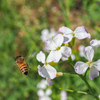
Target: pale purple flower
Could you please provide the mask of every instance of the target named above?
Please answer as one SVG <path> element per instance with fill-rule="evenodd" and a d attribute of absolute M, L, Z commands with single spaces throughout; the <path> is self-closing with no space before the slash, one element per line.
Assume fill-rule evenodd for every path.
<path fill-rule="evenodd" d="M 45 44 L 45 48 L 46 46 L 47 50 L 51 50 L 53 54 L 53 56 L 54 56 L 56 61 L 58 62 L 61 58 L 62 56 L 67 58 L 71 55 L 71 51 L 70 47 L 62 46 L 64 39 L 63 35 L 59 34 L 58 33 L 55 37 L 54 35 L 54 38 L 50 40 L 47 40 Z"/>
<path fill-rule="evenodd" d="M 45 59 L 45 55 L 41 50 L 37 55 L 36 57 L 38 61 L 43 63 L 44 65 L 41 67 L 42 66 L 38 65 L 38 71 L 39 75 L 45 78 L 46 78 L 48 85 L 51 86 L 52 84 L 51 78 L 52 79 L 54 79 L 56 77 L 56 73 L 57 73 L 56 69 L 49 64 L 49 63 L 53 61 L 54 63 L 55 57 L 54 58 L 51 51 L 46 60 Z"/>
<path fill-rule="evenodd" d="M 54 30 L 56 29 L 51 28 L 50 31 L 50 33 L 48 29 L 45 29 L 41 31 L 41 35 L 42 33 L 41 38 L 43 42 L 44 42 L 49 39 L 50 39 L 58 33 Z"/>
<path fill-rule="evenodd" d="M 52 99 L 48 96 L 51 95 L 52 91 L 51 89 L 47 89 L 44 93 L 44 90 L 40 89 L 39 91 L 38 89 L 37 95 L 39 96 L 39 100 L 50 100 Z"/>
<path fill-rule="evenodd" d="M 88 47 L 85 47 L 83 51 L 84 55 L 84 57 L 89 61 L 85 63 L 81 61 L 76 62 L 75 66 L 74 66 L 76 73 L 81 74 L 85 73 L 88 68 L 90 68 L 89 77 L 91 80 L 92 80 L 97 77 L 99 76 L 100 66 L 100 59 L 94 62 L 92 62 L 92 61 L 94 54 L 94 49 L 90 46 L 86 46 Z"/>
<path fill-rule="evenodd" d="M 73 32 L 70 28 L 64 26 L 60 28 L 59 28 L 58 32 L 63 34 L 64 38 L 64 42 L 66 43 L 67 41 L 67 43 L 71 41 L 73 37 L 75 37 L 79 39 L 81 39 L 90 38 L 91 36 L 87 31 L 84 26 L 77 27 Z"/>
<path fill-rule="evenodd" d="M 67 95 L 66 91 L 62 90 L 64 91 L 61 91 L 61 95 L 60 93 L 61 96 L 61 99 L 59 100 L 67 100 Z"/>
<path fill-rule="evenodd" d="M 94 39 L 90 41 L 90 44 L 93 48 L 95 51 L 100 45 L 100 40 Z"/>

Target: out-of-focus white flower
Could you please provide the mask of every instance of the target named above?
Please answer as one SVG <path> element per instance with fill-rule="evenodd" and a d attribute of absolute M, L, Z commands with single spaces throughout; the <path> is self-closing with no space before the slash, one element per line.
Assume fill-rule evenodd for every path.
<path fill-rule="evenodd" d="M 75 59 L 75 55 L 73 54 L 71 54 L 71 57 L 74 62 Z"/>
<path fill-rule="evenodd" d="M 99 76 L 100 66 L 100 59 L 94 62 L 92 62 L 92 61 L 94 54 L 94 49 L 90 46 L 86 46 L 88 47 L 85 47 L 83 51 L 84 55 L 84 57 L 89 61 L 85 63 L 81 61 L 76 62 L 75 66 L 74 66 L 76 73 L 81 74 L 82 74 L 88 69 L 86 68 L 90 68 L 89 77 L 91 80 L 92 80 L 97 77 Z"/>
<path fill-rule="evenodd" d="M 100 40 L 94 39 L 90 41 L 90 45 L 92 46 L 94 50 L 98 50 L 97 49 L 100 45 Z"/>
<path fill-rule="evenodd" d="M 44 89 L 45 89 L 47 85 L 47 81 L 43 79 L 37 84 L 37 88 Z"/>
<path fill-rule="evenodd" d="M 65 36 L 64 40 L 65 44 L 67 41 L 67 43 L 71 41 L 73 37 L 75 37 L 79 39 L 91 38 L 89 37 L 91 37 L 89 33 L 87 31 L 84 26 L 77 27 L 74 31 L 73 31 L 67 27 L 63 26 L 64 27 L 59 28 L 58 32 L 63 34 L 64 38 Z"/>
<path fill-rule="evenodd" d="M 39 100 L 50 100 L 52 99 L 48 96 L 51 95 L 52 91 L 51 89 L 47 89 L 45 92 L 41 89 L 37 92 L 38 97 L 39 95 Z"/>
<path fill-rule="evenodd" d="M 84 45 L 80 45 L 78 49 L 79 50 L 79 54 L 82 58 L 84 55 L 83 51 L 85 47 Z"/>
<path fill-rule="evenodd" d="M 61 95 L 60 93 L 61 97 L 61 99 L 59 100 L 67 100 L 67 95 L 66 91 L 61 91 Z"/>
<path fill-rule="evenodd" d="M 57 63 L 61 58 L 62 56 L 66 58 L 68 58 L 71 54 L 71 48 L 70 47 L 62 46 L 64 39 L 63 35 L 59 34 L 57 34 L 53 39 L 49 40 L 46 41 L 45 46 L 47 49 L 47 50 L 51 50 L 54 54 L 53 55 L 54 57 L 58 57 L 56 59 Z"/>
<path fill-rule="evenodd" d="M 49 64 L 49 63 L 53 61 L 54 62 L 53 58 L 54 60 L 54 58 L 52 54 L 52 53 L 51 51 L 47 58 L 45 62 L 45 55 L 41 50 L 37 55 L 36 57 L 38 61 L 43 63 L 44 65 L 41 67 L 42 66 L 38 65 L 38 71 L 39 75 L 45 78 L 46 78 L 48 85 L 51 86 L 52 84 L 51 78 L 52 79 L 54 79 L 56 77 L 56 73 L 57 73 L 56 69 Z"/>
<path fill-rule="evenodd" d="M 41 35 L 42 33 L 41 38 L 43 42 L 44 42 L 49 39 L 50 39 L 58 33 L 54 30 L 56 29 L 51 28 L 50 31 L 50 33 L 48 29 L 45 29 L 41 31 Z"/>

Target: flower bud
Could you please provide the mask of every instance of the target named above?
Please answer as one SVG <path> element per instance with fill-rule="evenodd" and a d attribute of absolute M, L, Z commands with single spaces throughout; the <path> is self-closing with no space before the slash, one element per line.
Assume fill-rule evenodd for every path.
<path fill-rule="evenodd" d="M 63 73 L 61 72 L 57 72 L 56 75 L 56 77 L 63 76 Z"/>

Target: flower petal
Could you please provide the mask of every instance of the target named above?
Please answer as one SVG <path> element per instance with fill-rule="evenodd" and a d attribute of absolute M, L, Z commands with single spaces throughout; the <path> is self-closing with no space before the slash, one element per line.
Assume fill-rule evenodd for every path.
<path fill-rule="evenodd" d="M 79 26 L 81 27 L 77 27 L 74 31 L 75 35 L 76 38 L 80 39 L 91 38 L 91 36 L 87 31 L 84 26 Z"/>
<path fill-rule="evenodd" d="M 66 91 L 62 90 L 64 91 L 61 91 L 60 96 L 61 94 L 61 100 L 67 100 L 67 95 Z"/>
<path fill-rule="evenodd" d="M 57 33 L 58 34 L 58 32 L 56 32 L 56 30 L 52 28 L 50 30 L 50 37 L 54 37 Z"/>
<path fill-rule="evenodd" d="M 86 46 L 88 47 L 85 47 L 83 51 L 84 55 L 84 57 L 90 61 L 91 62 L 93 58 L 94 54 L 94 49 L 90 46 Z"/>
<path fill-rule="evenodd" d="M 46 78 L 48 85 L 48 86 L 52 86 L 53 82 L 51 81 L 50 77 L 48 77 Z"/>
<path fill-rule="evenodd" d="M 50 79 L 54 79 L 56 76 L 57 71 L 56 70 L 55 68 L 49 65 L 45 65 L 46 73 L 47 71 L 48 75 L 47 77 L 50 77 Z"/>
<path fill-rule="evenodd" d="M 45 61 L 45 54 L 41 51 L 36 55 L 36 59 L 40 62 L 44 63 Z"/>
<path fill-rule="evenodd" d="M 52 62 L 54 58 L 54 54 L 53 51 L 50 51 L 50 52 L 46 60 L 47 63 Z"/>
<path fill-rule="evenodd" d="M 40 90 L 38 90 L 37 94 L 39 97 L 43 97 L 45 93 L 44 92 L 41 88 Z"/>
<path fill-rule="evenodd" d="M 45 43 L 45 48 L 48 50 L 56 50 L 57 46 L 55 42 L 51 39 L 49 41 L 48 39 Z"/>
<path fill-rule="evenodd" d="M 100 45 L 100 40 L 94 39 L 90 41 L 90 45 L 94 48 L 95 51 Z"/>
<path fill-rule="evenodd" d="M 49 87 L 48 89 L 47 89 L 45 94 L 48 96 L 51 95 L 52 91 Z"/>
<path fill-rule="evenodd" d="M 46 62 L 53 62 L 51 61 L 56 62 L 57 62 L 61 59 L 62 55 L 60 51 L 51 51 L 48 57 L 47 58 Z"/>
<path fill-rule="evenodd" d="M 50 79 L 54 79 L 56 76 L 56 74 L 57 72 L 55 68 L 49 65 L 44 65 L 42 68 L 39 64 L 38 67 L 38 71 L 39 75 L 45 78 L 50 77 Z"/>
<path fill-rule="evenodd" d="M 49 76 L 45 67 L 43 66 L 42 68 L 39 64 L 37 68 L 38 68 L 38 71 L 39 75 L 45 78 Z"/>
<path fill-rule="evenodd" d="M 71 48 L 70 47 L 62 46 L 60 50 L 60 52 L 63 54 L 61 55 L 67 58 L 71 55 Z"/>
<path fill-rule="evenodd" d="M 44 96 L 39 98 L 39 100 L 53 100 L 51 98 L 45 95 Z"/>
<path fill-rule="evenodd" d="M 37 84 L 37 88 L 46 89 L 47 83 L 47 81 L 43 79 Z"/>
<path fill-rule="evenodd" d="M 44 42 L 49 39 L 49 30 L 48 29 L 44 29 L 43 31 L 42 29 L 41 35 L 42 33 L 41 38 L 43 42 Z"/>
<path fill-rule="evenodd" d="M 83 62 L 80 61 L 76 62 L 76 63 L 74 67 L 75 68 L 75 72 L 79 74 L 83 74 L 87 69 L 88 68 L 88 64 L 87 64 Z"/>
<path fill-rule="evenodd" d="M 92 67 L 91 66 L 89 74 L 89 78 L 92 80 L 95 78 L 99 76 L 99 72 L 96 68 Z"/>
<path fill-rule="evenodd" d="M 85 47 L 84 45 L 80 45 L 78 49 L 79 51 L 79 55 L 82 57 L 84 57 L 84 55 L 83 51 Z"/>
<path fill-rule="evenodd" d="M 74 32 L 72 30 L 67 27 L 63 26 L 60 28 L 59 28 L 58 32 L 61 33 L 68 35 L 68 34 L 72 34 Z"/>
<path fill-rule="evenodd" d="M 100 71 L 100 59 L 95 62 L 93 62 L 93 65 L 91 66 L 93 66 L 98 70 Z"/>
<path fill-rule="evenodd" d="M 68 60 L 68 58 L 62 56 L 61 59 L 63 61 Z"/>
<path fill-rule="evenodd" d="M 56 43 L 57 47 L 60 47 L 62 44 L 64 40 L 64 38 L 62 34 L 56 34 L 58 35 L 54 36 L 53 41 Z"/>
<path fill-rule="evenodd" d="M 64 43 L 67 43 L 71 41 L 73 36 L 72 35 L 72 34 L 65 35 L 64 33 Z"/>

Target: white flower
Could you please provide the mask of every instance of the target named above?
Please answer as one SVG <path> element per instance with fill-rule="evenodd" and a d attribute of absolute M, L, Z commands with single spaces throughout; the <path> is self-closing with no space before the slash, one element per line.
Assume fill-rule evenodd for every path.
<path fill-rule="evenodd" d="M 52 52 L 53 54 L 54 52 L 53 56 L 54 56 L 56 61 L 58 62 L 62 56 L 67 58 L 71 55 L 71 51 L 70 47 L 62 46 L 64 40 L 63 35 L 59 34 L 57 34 L 53 39 L 49 40 L 46 41 L 45 46 L 47 49 L 47 50 L 51 50 Z M 57 58 L 56 59 L 56 57 L 57 57 Z"/>
<path fill-rule="evenodd" d="M 50 33 L 48 29 L 46 29 L 42 30 L 41 35 L 42 33 L 41 38 L 43 42 L 44 42 L 49 39 L 50 39 L 58 33 L 54 30 L 56 29 L 51 28 L 50 31 Z"/>
<path fill-rule="evenodd" d="M 48 85 L 51 86 L 52 84 L 51 78 L 52 79 L 54 79 L 56 77 L 56 73 L 57 73 L 56 69 L 50 65 L 48 64 L 53 61 L 55 60 L 53 60 L 54 58 L 52 54 L 52 53 L 51 51 L 47 58 L 45 62 L 45 55 L 41 50 L 40 53 L 38 53 L 36 57 L 38 61 L 42 62 L 44 64 L 42 68 L 39 64 L 38 67 L 38 71 L 39 75 L 45 78 L 46 78 Z"/>
<path fill-rule="evenodd" d="M 87 31 L 84 26 L 77 27 L 74 31 L 73 31 L 67 27 L 63 26 L 64 27 L 59 28 L 58 32 L 61 33 L 63 33 L 64 38 L 65 36 L 64 42 L 67 43 L 65 42 L 70 42 L 71 41 L 73 37 L 75 37 L 79 39 L 91 38 L 89 37 L 91 37 L 89 33 Z"/>
<path fill-rule="evenodd" d="M 94 39 L 90 41 L 90 44 L 93 48 L 95 51 L 100 45 L 100 40 Z"/>
<path fill-rule="evenodd" d="M 47 85 L 47 81 L 43 79 L 37 84 L 37 87 L 41 89 L 45 89 Z"/>
<path fill-rule="evenodd" d="M 51 89 L 47 89 L 45 92 L 41 89 L 37 92 L 38 97 L 39 95 L 39 100 L 50 100 L 52 99 L 48 96 L 51 95 L 52 91 Z"/>
<path fill-rule="evenodd" d="M 61 97 L 61 99 L 59 100 L 67 100 L 67 95 L 66 91 L 61 91 L 61 95 L 60 93 Z"/>
<path fill-rule="evenodd" d="M 82 58 L 84 55 L 83 51 L 85 47 L 84 45 L 80 45 L 78 49 L 79 49 L 79 54 Z"/>
<path fill-rule="evenodd" d="M 95 62 L 92 62 L 92 61 L 94 54 L 94 49 L 90 46 L 86 46 L 88 47 L 85 47 L 83 51 L 84 55 L 84 56 L 88 61 L 89 62 L 85 63 L 81 61 L 76 62 L 75 66 L 74 66 L 76 73 L 81 74 L 82 74 L 88 69 L 86 68 L 90 68 L 89 77 L 91 80 L 92 80 L 97 77 L 99 76 L 100 66 L 100 59 Z"/>

